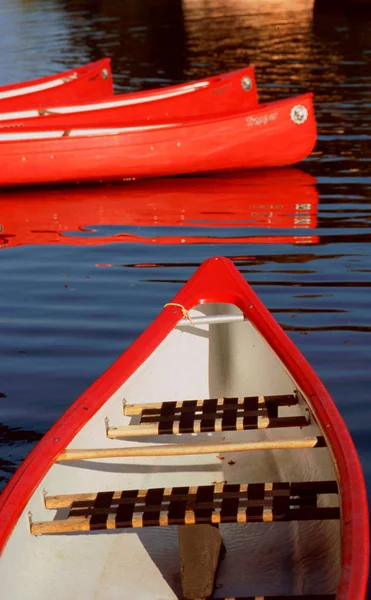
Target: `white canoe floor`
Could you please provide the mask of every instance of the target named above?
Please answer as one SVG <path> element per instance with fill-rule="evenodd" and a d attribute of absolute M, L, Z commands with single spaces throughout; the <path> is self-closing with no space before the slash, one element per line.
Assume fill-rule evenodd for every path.
<path fill-rule="evenodd" d="M 3 600 L 118 600 L 173 600 L 182 598 L 177 526 L 44 535 L 30 535 L 29 515 L 31 511 L 33 523 L 63 518 L 64 509 L 52 510 L 44 508 L 43 492 L 50 496 L 104 491 L 208 485 L 218 482 L 238 483 L 335 481 L 336 477 L 327 448 L 291 450 L 265 450 L 219 454 L 203 454 L 180 456 L 109 458 L 56 463 L 40 484 L 19 521 L 4 551 L 0 564 L 1 596 Z M 109 439 L 106 434 L 106 418 L 111 426 L 122 426 L 139 421 L 123 414 L 123 398 L 129 404 L 156 403 L 197 399 L 292 394 L 298 387 L 260 335 L 248 321 L 231 323 L 177 327 L 77 435 L 68 449 L 141 447 L 146 444 L 271 440 L 317 436 L 321 434 L 313 422 L 307 426 L 240 431 Z M 214 598 L 255 596 L 335 593 L 340 571 L 340 520 L 221 524 L 220 529 L 226 548 L 217 576 Z M 240 314 L 238 308 L 228 305 L 208 304 L 191 311 L 191 315 Z M 280 414 L 309 416 L 299 390 L 299 406 L 280 408 Z M 338 506 L 337 494 L 322 497 L 323 506 Z"/>

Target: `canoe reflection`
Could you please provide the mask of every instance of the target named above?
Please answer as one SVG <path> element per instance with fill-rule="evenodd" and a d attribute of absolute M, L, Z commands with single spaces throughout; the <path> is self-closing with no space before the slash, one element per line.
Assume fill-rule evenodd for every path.
<path fill-rule="evenodd" d="M 0 193 L 0 247 L 5 248 L 28 244 L 96 245 L 119 242 L 160 244 L 251 243 L 281 243 L 312 244 L 318 242 L 318 237 L 311 231 L 316 228 L 318 196 L 314 178 L 298 169 L 274 169 L 258 172 L 225 174 L 217 176 L 150 180 L 128 182 L 124 185 L 57 189 L 27 190 Z M 277 228 L 291 231 L 274 232 Z M 260 229 L 272 230 L 268 235 Z"/>

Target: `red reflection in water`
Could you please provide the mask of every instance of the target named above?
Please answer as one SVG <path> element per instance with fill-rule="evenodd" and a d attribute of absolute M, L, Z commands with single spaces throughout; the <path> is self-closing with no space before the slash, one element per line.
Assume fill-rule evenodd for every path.
<path fill-rule="evenodd" d="M 277 169 L 246 174 L 238 173 L 207 177 L 162 179 L 132 182 L 120 186 L 71 188 L 46 190 L 28 190 L 0 193 L 0 244 L 2 248 L 30 244 L 49 244 L 94 245 L 123 242 L 135 242 L 155 244 L 256 243 L 318 243 L 318 235 L 303 235 L 303 229 L 314 229 L 317 224 L 317 215 L 318 194 L 313 177 L 297 169 Z M 281 228 L 294 230 L 290 235 L 279 236 L 275 234 L 253 237 L 244 235 L 216 237 L 209 230 L 216 228 Z M 153 227 L 153 233 L 143 235 L 124 230 L 126 226 Z M 120 232 L 95 235 L 95 228 L 102 226 L 121 226 Z M 183 227 L 198 227 L 209 231 L 189 236 L 182 232 Z M 156 228 L 165 226 L 177 228 L 170 235 L 158 235 Z"/>

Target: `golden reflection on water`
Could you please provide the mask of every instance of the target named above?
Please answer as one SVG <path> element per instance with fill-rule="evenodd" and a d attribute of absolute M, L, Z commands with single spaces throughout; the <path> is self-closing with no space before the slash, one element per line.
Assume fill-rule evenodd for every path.
<path fill-rule="evenodd" d="M 303 63 L 311 60 L 311 38 L 313 15 L 313 0 L 232 0 L 228 3 L 224 0 L 209 1 L 184 0 L 183 5 L 189 46 L 200 62 L 204 60 L 207 65 L 211 58 L 223 68 L 248 62 L 258 65 L 261 70 L 264 66 L 264 75 L 258 70 L 262 81 L 279 82 L 280 73 L 285 73 L 285 81 L 280 82 L 287 88 L 287 62 L 293 62 L 289 78 L 291 83 L 307 86 L 306 77 L 301 68 Z"/>

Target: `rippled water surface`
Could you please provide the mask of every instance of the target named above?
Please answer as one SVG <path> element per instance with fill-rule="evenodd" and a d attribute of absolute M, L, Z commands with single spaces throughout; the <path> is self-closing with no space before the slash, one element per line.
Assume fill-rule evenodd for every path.
<path fill-rule="evenodd" d="M 260 100 L 270 100 L 310 90 L 314 91 L 319 140 L 312 156 L 295 168 L 250 175 L 245 174 L 176 179 L 154 182 L 135 182 L 117 186 L 0 192 L 0 358 L 0 434 L 3 438 L 0 454 L 1 483 L 5 483 L 37 440 L 72 401 L 92 382 L 151 321 L 205 258 L 218 254 L 230 257 L 319 374 L 333 396 L 351 432 L 361 458 L 369 490 L 371 486 L 371 349 L 371 259 L 370 252 L 371 186 L 371 14 L 339 9 L 336 13 L 314 12 L 311 0 L 218 0 L 97 1 L 79 0 L 2 0 L 0 4 L 0 84 L 48 74 L 111 55 L 116 92 L 148 88 L 202 77 L 255 63 Z"/>

